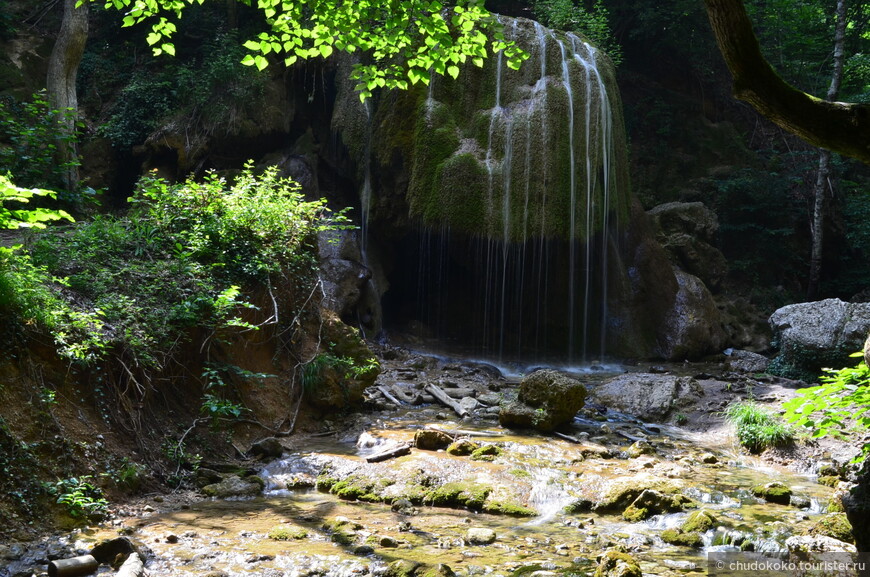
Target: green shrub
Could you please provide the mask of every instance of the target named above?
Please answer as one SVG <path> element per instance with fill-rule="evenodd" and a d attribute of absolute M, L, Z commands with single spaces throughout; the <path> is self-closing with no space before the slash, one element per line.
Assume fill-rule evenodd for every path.
<path fill-rule="evenodd" d="M 817 438 L 829 435 L 839 437 L 847 436 L 853 429 L 866 430 L 870 425 L 870 370 L 863 360 L 855 366 L 837 370 L 825 369 L 827 374 L 820 378 L 821 385 L 801 390 L 796 398 L 784 403 L 785 416 L 787 420 L 807 429 Z M 855 460 L 863 461 L 870 452 L 870 443 L 864 443 L 862 454 Z M 862 357 L 863 353 L 854 353 L 852 357 Z"/>
<path fill-rule="evenodd" d="M 736 427 L 736 432 L 739 443 L 753 453 L 758 453 L 768 448 L 780 446 L 793 442 L 794 434 L 792 430 L 752 400 L 734 402 L 725 409 L 724 414 L 727 420 Z"/>
<path fill-rule="evenodd" d="M 64 505 L 67 513 L 72 517 L 77 519 L 94 521 L 103 519 L 107 512 L 108 504 L 101 490 L 91 483 L 92 476 L 82 476 L 77 478 L 69 478 L 57 482 L 53 487 L 49 487 L 49 492 L 56 495 L 58 504 Z"/>
<path fill-rule="evenodd" d="M 58 147 L 62 144 L 68 144 L 78 139 L 81 124 L 76 124 L 77 131 L 69 135 L 65 128 L 69 115 L 74 115 L 74 111 L 62 111 L 52 108 L 49 104 L 46 92 L 41 91 L 33 94 L 31 101 L 20 102 L 10 97 L 0 97 L 0 174 L 10 173 L 15 175 L 16 180 L 21 186 L 34 187 L 61 188 L 63 184 L 63 175 L 71 165 L 56 162 Z M 63 198 L 70 201 L 77 200 L 73 198 Z"/>
<path fill-rule="evenodd" d="M 189 327 L 199 326 L 211 329 L 213 336 L 230 329 L 253 330 L 238 314 L 250 306 L 241 287 L 282 287 L 273 293 L 285 319 L 289 316 L 292 289 L 313 282 L 316 263 L 311 239 L 317 231 L 334 226 L 322 201 L 305 202 L 294 182 L 278 177 L 275 167 L 256 175 L 249 165 L 232 185 L 211 174 L 203 182 L 187 181 L 173 186 L 151 175 L 143 177 L 131 201 L 132 208 L 126 216 L 101 216 L 63 232 L 47 231 L 30 244 L 34 268 L 63 280 L 66 303 L 51 313 L 53 324 L 47 323 L 63 355 L 72 360 L 90 366 L 112 353 L 144 368 L 162 366 L 177 344 L 189 336 Z M 214 398 L 211 413 L 235 410 Z"/>

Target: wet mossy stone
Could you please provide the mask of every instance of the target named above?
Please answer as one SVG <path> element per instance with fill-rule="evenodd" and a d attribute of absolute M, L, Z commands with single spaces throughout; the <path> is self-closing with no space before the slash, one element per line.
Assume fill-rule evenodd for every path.
<path fill-rule="evenodd" d="M 485 445 L 473 451 L 470 456 L 471 460 L 482 461 L 492 461 L 501 454 L 501 449 L 495 445 Z"/>
<path fill-rule="evenodd" d="M 465 482 L 451 482 L 443 485 L 429 492 L 424 499 L 424 504 L 436 506 L 458 508 L 466 508 L 476 511 L 481 511 L 487 498 L 492 488 L 480 484 Z"/>
<path fill-rule="evenodd" d="M 453 437 L 442 431 L 431 429 L 423 429 L 416 432 L 414 436 L 414 445 L 417 449 L 435 451 L 448 448 L 454 441 Z"/>
<path fill-rule="evenodd" d="M 780 482 L 772 482 L 764 485 L 753 486 L 751 490 L 754 496 L 761 498 L 768 502 L 788 505 L 793 491 L 787 486 Z"/>
<path fill-rule="evenodd" d="M 712 513 L 705 509 L 702 509 L 691 513 L 683 523 L 680 528 L 685 532 L 694 532 L 703 533 L 709 530 L 717 523 L 717 519 Z"/>
<path fill-rule="evenodd" d="M 519 517 L 533 517 L 538 515 L 537 511 L 528 507 L 514 503 L 498 501 L 488 501 L 484 503 L 483 512 L 494 514 L 498 514 Z"/>
<path fill-rule="evenodd" d="M 470 455 L 475 451 L 479 449 L 480 445 L 468 439 L 460 439 L 449 445 L 446 450 L 447 453 L 456 456 L 466 456 Z"/>
<path fill-rule="evenodd" d="M 418 571 L 423 565 L 422 563 L 404 559 L 401 559 L 394 561 L 388 565 L 385 572 L 383 573 L 384 577 L 412 577 L 416 575 Z"/>
<path fill-rule="evenodd" d="M 258 495 L 262 492 L 264 484 L 263 480 L 256 476 L 247 477 L 243 479 L 237 475 L 228 475 L 220 482 L 207 485 L 202 488 L 202 492 L 209 497 L 221 498 L 238 497 L 250 497 Z"/>
<path fill-rule="evenodd" d="M 848 543 L 854 543 L 854 537 L 852 533 L 852 526 L 847 518 L 846 514 L 841 512 L 828 513 L 816 521 L 805 533 L 805 535 L 830 537 Z"/>
<path fill-rule="evenodd" d="M 362 529 L 362 526 L 353 522 L 346 517 L 338 516 L 324 521 L 320 528 L 330 533 L 330 540 L 341 545 L 351 545 L 355 540 L 357 530 Z"/>
<path fill-rule="evenodd" d="M 694 504 L 693 500 L 681 494 L 666 494 L 653 489 L 645 489 L 638 496 L 623 512 L 622 516 L 626 521 L 633 522 L 638 522 L 649 518 L 654 515 L 681 511 L 686 507 Z"/>
<path fill-rule="evenodd" d="M 594 574 L 594 577 L 642 577 L 642 572 L 638 563 L 631 555 L 618 551 L 612 550 L 604 553 L 601 558 Z"/>
<path fill-rule="evenodd" d="M 499 413 L 499 421 L 502 426 L 512 428 L 529 428 L 544 432 L 550 432 L 561 425 L 572 421 L 577 412 L 583 408 L 586 396 L 586 387 L 581 383 L 554 370 L 540 370 L 532 373 L 524 378 L 520 386 L 517 400 L 503 405 Z"/>
<path fill-rule="evenodd" d="M 818 477 L 817 481 L 819 484 L 834 488 L 836 487 L 840 480 L 838 476 L 828 475 Z"/>
<path fill-rule="evenodd" d="M 417 577 L 456 577 L 456 573 L 446 564 L 439 564 L 434 566 L 425 566 L 417 570 Z"/>
<path fill-rule="evenodd" d="M 305 538 L 309 535 L 304 528 L 292 525 L 285 525 L 283 524 L 274 526 L 268 533 L 268 538 L 274 540 L 281 541 L 300 540 Z"/>
<path fill-rule="evenodd" d="M 686 547 L 699 548 L 703 546 L 703 541 L 699 533 L 685 532 L 678 528 L 674 529 L 667 529 L 662 532 L 661 535 L 662 540 L 669 544 Z"/>
<path fill-rule="evenodd" d="M 467 530 L 465 538 L 466 543 L 473 545 L 487 545 L 495 542 L 497 537 L 496 533 L 492 529 L 486 528 L 474 528 L 474 527 Z"/>
<path fill-rule="evenodd" d="M 680 483 L 669 479 L 645 475 L 635 475 L 637 476 L 617 478 L 608 481 L 602 492 L 592 506 L 592 510 L 605 512 L 622 511 L 632 504 L 645 490 L 652 490 L 670 496 L 676 495 L 680 488 Z"/>
<path fill-rule="evenodd" d="M 642 440 L 638 440 L 629 447 L 626 451 L 627 455 L 631 458 L 637 458 L 643 455 L 648 454 L 655 454 L 655 449 L 646 441 Z"/>

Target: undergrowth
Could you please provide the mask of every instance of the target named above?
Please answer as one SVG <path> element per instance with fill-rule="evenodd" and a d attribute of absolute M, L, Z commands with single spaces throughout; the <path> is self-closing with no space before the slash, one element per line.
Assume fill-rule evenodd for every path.
<path fill-rule="evenodd" d="M 725 417 L 736 429 L 736 433 L 739 443 L 753 453 L 758 453 L 770 448 L 784 446 L 794 441 L 794 434 L 792 429 L 751 399 L 732 403 L 723 412 Z"/>

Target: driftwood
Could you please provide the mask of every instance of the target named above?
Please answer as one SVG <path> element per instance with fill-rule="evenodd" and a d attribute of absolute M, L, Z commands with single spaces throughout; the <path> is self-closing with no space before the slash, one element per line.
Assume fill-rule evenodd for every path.
<path fill-rule="evenodd" d="M 48 573 L 49 577 L 74 577 L 93 574 L 98 568 L 99 564 L 95 558 L 91 555 L 84 555 L 73 558 L 51 561 L 48 566 Z"/>
<path fill-rule="evenodd" d="M 561 439 L 563 439 L 576 444 L 581 444 L 582 441 L 572 436 L 555 431 L 554 430 L 553 435 Z"/>
<path fill-rule="evenodd" d="M 121 566 L 115 576 L 116 577 L 142 577 L 144 574 L 144 564 L 139 554 L 135 552 L 130 554 L 126 560 Z"/>
<path fill-rule="evenodd" d="M 426 385 L 426 390 L 442 404 L 451 409 L 461 418 L 467 416 L 468 412 L 463 407 L 436 385 L 430 383 Z"/>
<path fill-rule="evenodd" d="M 411 445 L 406 443 L 366 457 L 366 461 L 369 463 L 374 463 L 387 460 L 408 454 L 411 452 Z"/>
<path fill-rule="evenodd" d="M 385 386 L 376 386 L 377 390 L 388 400 L 398 407 L 403 407 L 403 404 L 394 396 L 393 396 Z"/>

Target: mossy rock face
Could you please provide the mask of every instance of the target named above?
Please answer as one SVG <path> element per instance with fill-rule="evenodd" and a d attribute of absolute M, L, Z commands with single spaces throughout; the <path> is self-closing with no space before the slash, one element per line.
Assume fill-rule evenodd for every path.
<path fill-rule="evenodd" d="M 468 439 L 460 439 L 448 446 L 446 450 L 447 453 L 455 456 L 466 456 L 470 455 L 475 451 L 479 449 L 480 445 Z"/>
<path fill-rule="evenodd" d="M 828 486 L 833 488 L 836 487 L 840 480 L 838 476 L 828 475 L 818 477 L 817 482 L 822 485 Z"/>
<path fill-rule="evenodd" d="M 611 550 L 604 553 L 601 558 L 594 574 L 594 577 L 642 577 L 642 572 L 638 563 L 632 556 L 626 553 Z"/>
<path fill-rule="evenodd" d="M 626 454 L 631 458 L 637 458 L 643 455 L 648 454 L 655 454 L 655 449 L 649 443 L 643 440 L 640 440 L 635 442 L 626 450 Z"/>
<path fill-rule="evenodd" d="M 792 490 L 787 486 L 779 482 L 772 482 L 764 485 L 754 486 L 751 490 L 754 496 L 761 498 L 768 502 L 789 505 L 792 494 Z"/>
<path fill-rule="evenodd" d="M 805 535 L 830 537 L 848 543 L 855 543 L 851 525 L 845 513 L 839 512 L 834 513 L 829 513 L 825 515 L 817 521 L 806 531 Z"/>
<path fill-rule="evenodd" d="M 686 547 L 699 548 L 703 546 L 703 541 L 700 535 L 696 533 L 685 532 L 678 528 L 676 529 L 667 529 L 662 532 L 661 536 L 662 540 L 669 544 Z"/>
<path fill-rule="evenodd" d="M 709 530 L 717 523 L 717 519 L 711 512 L 702 509 L 691 513 L 681 526 L 682 531 L 687 532 L 694 532 L 703 533 Z"/>
<path fill-rule="evenodd" d="M 670 479 L 648 476 L 644 477 L 639 475 L 631 478 L 618 478 L 610 480 L 597 499 L 593 503 L 591 510 L 606 512 L 623 511 L 635 502 L 644 491 L 649 490 L 672 497 L 676 496 L 680 488 L 679 484 Z M 586 501 L 582 499 L 577 502 Z"/>

